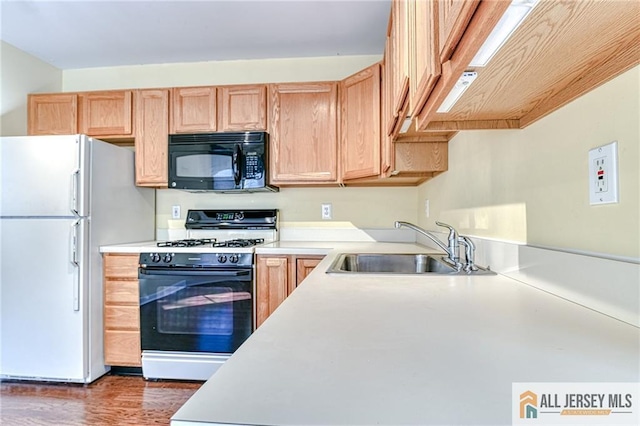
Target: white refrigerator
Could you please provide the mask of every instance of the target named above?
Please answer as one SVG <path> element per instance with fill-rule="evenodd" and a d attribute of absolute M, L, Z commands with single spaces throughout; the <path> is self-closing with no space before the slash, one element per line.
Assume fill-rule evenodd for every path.
<path fill-rule="evenodd" d="M 0 378 L 89 383 L 106 373 L 103 350 L 103 297 L 101 245 L 153 240 L 155 229 L 155 190 L 134 187 L 134 153 L 130 150 L 81 135 L 63 136 L 2 137 L 0 143 Z"/>

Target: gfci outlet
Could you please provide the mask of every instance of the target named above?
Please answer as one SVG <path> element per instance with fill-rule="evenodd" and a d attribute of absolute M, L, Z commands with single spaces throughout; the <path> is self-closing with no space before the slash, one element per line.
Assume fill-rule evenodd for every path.
<path fill-rule="evenodd" d="M 424 203 L 424 207 L 425 217 L 428 218 L 429 218 L 430 214 L 430 203 L 428 199 L 425 199 Z"/>
<path fill-rule="evenodd" d="M 332 204 L 328 203 L 321 205 L 321 216 L 323 220 L 328 220 L 332 219 Z"/>
<path fill-rule="evenodd" d="M 175 219 L 180 219 L 181 214 L 181 210 L 179 205 L 176 205 L 172 206 L 172 218 Z"/>
<path fill-rule="evenodd" d="M 589 199 L 591 205 L 614 203 L 618 203 L 618 173 L 617 140 L 608 144 L 595 148 L 589 151 Z"/>

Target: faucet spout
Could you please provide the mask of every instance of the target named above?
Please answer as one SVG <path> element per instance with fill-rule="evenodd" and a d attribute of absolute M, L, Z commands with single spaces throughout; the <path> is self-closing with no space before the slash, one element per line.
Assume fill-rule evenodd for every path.
<path fill-rule="evenodd" d="M 458 240 L 456 232 L 455 244 L 450 244 L 449 247 L 445 245 L 436 237 L 428 231 L 415 225 L 408 222 L 400 221 L 395 221 L 395 228 L 406 227 L 415 231 L 423 235 L 428 238 L 432 241 L 443 251 L 448 255 L 446 259 L 458 269 L 462 267 L 461 263 L 459 262 L 458 249 Z M 455 232 L 451 226 L 445 225 L 448 227 Z M 451 243 L 453 239 L 449 238 L 449 242 Z"/>

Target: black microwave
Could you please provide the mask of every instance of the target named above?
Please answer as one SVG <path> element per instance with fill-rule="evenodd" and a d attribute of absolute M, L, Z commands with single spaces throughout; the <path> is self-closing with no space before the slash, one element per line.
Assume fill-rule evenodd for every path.
<path fill-rule="evenodd" d="M 276 187 L 269 185 L 268 162 L 268 143 L 269 135 L 265 132 L 222 132 L 218 133 L 192 134 L 177 134 L 169 135 L 169 188 L 193 191 L 242 192 L 277 191 Z"/>

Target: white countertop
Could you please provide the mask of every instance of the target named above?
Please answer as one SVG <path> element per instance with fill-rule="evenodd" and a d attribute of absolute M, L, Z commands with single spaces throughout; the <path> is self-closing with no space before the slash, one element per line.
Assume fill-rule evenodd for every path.
<path fill-rule="evenodd" d="M 503 276 L 401 276 L 325 274 L 338 252 L 353 251 L 385 252 L 432 251 L 412 244 L 372 243 L 318 243 L 305 248 L 312 250 L 331 244 L 334 248 L 297 289 L 172 418 L 172 425 L 198 424 L 293 425 L 414 424 L 429 425 L 476 424 L 511 424 L 512 401 L 511 382 L 640 382 L 640 329 Z M 305 249 L 304 243 L 284 243 L 280 242 L 262 253 L 275 253 L 284 249 Z"/>

